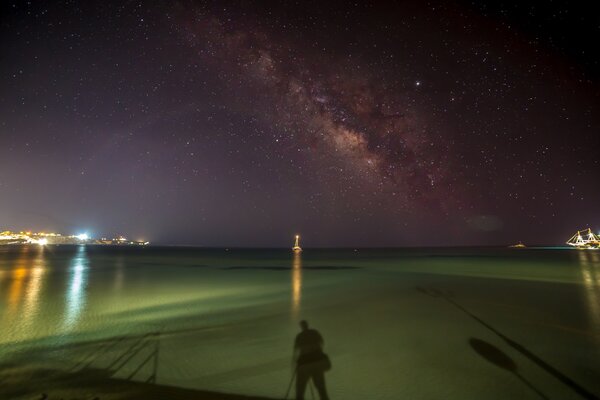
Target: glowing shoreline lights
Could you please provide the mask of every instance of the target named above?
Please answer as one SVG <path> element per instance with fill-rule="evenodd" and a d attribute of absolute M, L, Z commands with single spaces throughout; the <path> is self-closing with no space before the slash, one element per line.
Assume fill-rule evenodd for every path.
<path fill-rule="evenodd" d="M 81 233 L 83 234 L 76 235 L 77 239 L 80 239 L 78 240 L 84 241 L 89 240 L 90 237 L 89 236 L 87 233 Z"/>
<path fill-rule="evenodd" d="M 79 245 L 83 244 L 98 245 L 132 245 L 145 246 L 151 243 L 147 241 L 131 241 L 122 236 L 116 238 L 110 239 L 103 238 L 99 239 L 94 238 L 86 232 L 73 235 L 64 235 L 56 233 L 52 233 L 24 231 L 16 232 L 8 231 L 0 232 L 0 245 L 11 245 L 36 244 L 41 246 L 52 245 Z"/>

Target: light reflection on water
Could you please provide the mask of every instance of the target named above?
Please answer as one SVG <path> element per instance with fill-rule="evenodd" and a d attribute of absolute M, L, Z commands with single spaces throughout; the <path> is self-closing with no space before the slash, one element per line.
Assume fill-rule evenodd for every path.
<path fill-rule="evenodd" d="M 44 248 L 40 247 L 32 248 L 28 246 L 22 248 L 16 260 L 10 275 L 10 284 L 7 291 L 7 308 L 1 320 L 3 326 L 8 327 L 8 331 L 2 339 L 7 340 L 12 340 L 17 339 L 21 336 L 25 336 L 29 335 L 29 328 L 36 318 L 39 313 L 40 303 L 40 294 L 43 284 L 46 267 L 44 259 Z M 31 257 L 33 252 L 35 252 L 35 257 Z"/>
<path fill-rule="evenodd" d="M 88 268 L 89 260 L 87 256 L 85 246 L 80 246 L 76 254 L 71 263 L 69 271 L 69 279 L 66 303 L 66 309 L 63 324 L 67 329 L 72 329 L 79 319 L 86 302 L 86 295 L 85 291 L 88 281 Z"/>
<path fill-rule="evenodd" d="M 116 269 L 114 284 L 114 291 L 117 293 L 121 292 L 123 288 L 124 280 L 124 272 L 125 264 L 122 256 L 119 256 L 115 263 Z"/>
<path fill-rule="evenodd" d="M 579 261 L 583 278 L 583 283 L 585 290 L 585 297 L 591 325 L 594 331 L 596 332 L 600 331 L 600 255 L 595 251 L 580 250 L 578 256 Z"/>
<path fill-rule="evenodd" d="M 0 293 L 0 342 L 71 332 L 82 328 L 88 320 L 91 324 L 85 326 L 86 330 L 101 325 L 87 316 L 89 310 L 91 315 L 99 315 L 108 310 L 128 310 L 137 305 L 130 299 L 146 305 L 153 296 L 134 297 L 132 293 L 138 279 L 125 279 L 140 270 L 128 267 L 137 265 L 136 259 L 110 249 L 105 250 L 111 257 L 106 261 L 94 258 L 93 265 L 98 266 L 105 262 L 117 268 L 108 268 L 101 274 L 91 274 L 91 258 L 98 257 L 97 250 L 84 246 L 58 251 L 58 247 L 24 246 L 19 249 L 12 250 L 11 257 L 4 262 L 8 269 L 0 270 L 2 287 Z M 574 296 L 577 308 L 573 308 L 587 321 L 591 332 L 600 332 L 600 251 L 581 251 L 565 255 L 565 266 L 572 274 L 573 282 L 582 282 Z M 290 291 L 283 294 L 283 305 L 291 321 L 297 321 L 306 310 L 307 290 L 310 276 L 303 275 L 303 258 L 307 254 L 293 253 L 291 261 L 288 253 L 281 253 L 279 261 L 291 266 L 288 287 Z M 205 269 L 182 269 L 168 276 L 172 281 L 193 282 L 187 274 L 203 274 Z M 148 281 L 155 285 L 152 279 L 163 279 L 165 269 L 148 269 Z M 595 336 L 594 346 L 600 351 L 600 337 Z M 166 281 L 155 286 L 170 289 Z M 178 263 L 175 256 L 167 262 Z M 448 263 L 456 263 L 455 259 L 449 259 Z M 309 275 L 313 274 L 312 270 L 307 269 Z M 341 273 L 335 275 L 346 276 Z"/>
<path fill-rule="evenodd" d="M 27 263 L 28 257 L 29 247 L 24 247 L 16 261 L 15 265 L 12 272 L 12 281 L 8 291 L 8 307 L 6 315 L 10 322 L 12 320 L 19 309 L 21 304 L 22 294 L 24 283 L 28 275 Z"/>
<path fill-rule="evenodd" d="M 300 311 L 301 300 L 302 280 L 302 270 L 301 253 L 293 253 L 292 274 L 292 317 L 296 319 L 298 318 Z"/>
<path fill-rule="evenodd" d="M 46 271 L 46 267 L 44 253 L 44 247 L 40 247 L 36 256 L 30 269 L 30 276 L 29 281 L 25 290 L 24 314 L 23 317 L 25 325 L 29 326 L 34 321 L 38 314 L 40 306 L 40 294 L 43 282 L 43 277 Z"/>

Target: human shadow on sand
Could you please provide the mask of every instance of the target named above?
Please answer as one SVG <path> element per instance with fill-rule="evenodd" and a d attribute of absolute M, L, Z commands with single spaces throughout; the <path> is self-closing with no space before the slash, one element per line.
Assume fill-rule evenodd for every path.
<path fill-rule="evenodd" d="M 595 400 L 600 400 L 597 396 L 585 389 L 570 378 L 517 342 L 511 339 L 471 312 L 457 302 L 452 297 L 452 292 L 428 288 L 416 287 L 418 291 L 426 295 L 444 300 L 464 313 L 496 335 L 504 341 L 504 342 L 561 382 L 567 386 L 584 399 Z M 484 346 L 480 343 L 478 348 L 481 350 Z"/>

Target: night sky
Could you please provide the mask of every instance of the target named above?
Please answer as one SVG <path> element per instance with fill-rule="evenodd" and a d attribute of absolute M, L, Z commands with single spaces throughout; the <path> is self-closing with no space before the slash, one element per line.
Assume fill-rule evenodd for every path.
<path fill-rule="evenodd" d="M 251 2 L 22 1 L 3 3 L 0 30 L 0 228 L 41 230 L 109 236 L 120 234 L 157 243 L 214 246 L 291 246 L 293 233 L 302 233 L 305 246 L 407 246 L 452 245 L 561 244 L 580 228 L 600 229 L 600 31 L 599 12 L 583 2 L 517 2 L 502 6 L 476 2 L 398 2 L 394 5 L 347 1 Z"/>

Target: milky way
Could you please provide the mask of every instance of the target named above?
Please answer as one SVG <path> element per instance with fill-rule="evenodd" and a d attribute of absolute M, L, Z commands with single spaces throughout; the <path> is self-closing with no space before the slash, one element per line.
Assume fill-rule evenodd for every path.
<path fill-rule="evenodd" d="M 317 54 L 281 37 L 275 38 L 254 28 L 241 30 L 233 25 L 229 26 L 216 18 L 198 13 L 186 22 L 187 38 L 203 61 L 215 63 L 218 69 L 234 76 L 233 83 L 242 86 L 239 90 L 255 89 L 254 96 L 267 93 L 257 115 L 266 122 L 274 124 L 283 134 L 291 136 L 299 145 L 319 155 L 322 169 L 338 161 L 348 168 L 349 173 L 359 176 L 364 182 L 370 182 L 369 190 L 395 195 L 395 205 L 403 207 L 414 207 L 419 202 L 440 206 L 442 197 L 448 204 L 447 190 L 440 189 L 449 184 L 445 175 L 451 169 L 446 158 L 448 149 L 441 135 L 429 132 L 424 116 L 413 106 L 409 104 L 409 97 L 393 87 L 387 87 L 378 77 L 357 60 L 347 61 L 333 55 Z"/>

